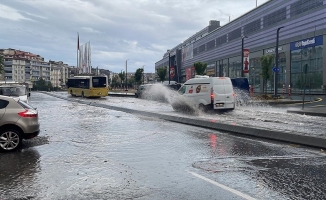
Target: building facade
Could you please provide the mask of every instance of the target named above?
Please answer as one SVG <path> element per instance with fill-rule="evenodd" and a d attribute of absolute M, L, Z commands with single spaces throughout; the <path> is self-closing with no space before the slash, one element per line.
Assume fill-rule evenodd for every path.
<path fill-rule="evenodd" d="M 207 32 L 200 31 L 181 44 L 179 44 L 170 51 L 164 54 L 163 58 L 154 64 L 156 68 L 167 66 L 172 66 L 170 76 L 171 80 L 183 82 L 194 76 L 195 72 L 193 66 L 195 62 L 203 62 L 208 64 L 206 74 L 210 76 L 247 77 L 251 85 L 254 86 L 256 92 L 261 92 L 263 89 L 263 80 L 261 75 L 262 71 L 260 58 L 264 55 L 274 55 L 274 63 L 272 69 L 277 75 L 276 81 L 272 80 L 267 81 L 267 90 L 271 92 L 274 90 L 274 82 L 279 90 L 291 87 L 293 92 L 302 92 L 304 87 L 316 93 L 324 92 L 323 88 L 326 84 L 326 0 L 271 0 L 223 26 L 215 29 L 209 32 L 206 28 Z M 247 59 L 249 66 L 248 73 L 244 73 L 243 56 L 244 49 L 249 52 Z M 276 44 L 278 40 L 278 66 L 275 66 L 276 50 Z"/>
<path fill-rule="evenodd" d="M 21 83 L 29 83 L 32 89 L 33 82 L 38 80 L 41 78 L 52 83 L 53 86 L 61 88 L 64 87 L 67 79 L 68 78 L 69 66 L 60 61 L 59 62 L 49 61 L 50 62 L 44 61 L 43 57 L 31 53 L 13 49 L 1 49 L 0 53 L 3 57 L 4 61 L 4 72 L 0 80 L 5 81 L 13 81 Z"/>

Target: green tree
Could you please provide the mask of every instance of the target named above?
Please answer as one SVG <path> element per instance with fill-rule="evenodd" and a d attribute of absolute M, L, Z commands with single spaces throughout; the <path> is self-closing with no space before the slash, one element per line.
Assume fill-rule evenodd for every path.
<path fill-rule="evenodd" d="M 206 73 L 207 63 L 197 62 L 195 64 L 194 62 L 194 67 L 197 75 L 205 75 Z"/>
<path fill-rule="evenodd" d="M 122 83 L 125 79 L 125 72 L 122 72 L 117 75 L 119 76 L 121 81 L 121 86 L 122 84 Z"/>
<path fill-rule="evenodd" d="M 135 73 L 135 81 L 139 86 L 142 82 L 144 69 L 142 68 L 138 68 Z"/>
<path fill-rule="evenodd" d="M 111 84 L 111 87 L 116 87 L 120 84 L 118 82 L 119 76 L 120 75 L 114 75 L 116 76 L 113 76 Z"/>
<path fill-rule="evenodd" d="M 167 72 L 167 67 L 166 66 L 164 67 L 157 68 L 156 72 L 158 77 L 159 77 L 160 81 L 163 82 L 165 81 Z"/>
<path fill-rule="evenodd" d="M 272 67 L 274 56 L 272 55 L 264 55 L 260 57 L 261 64 L 261 68 L 262 70 L 261 75 L 263 79 L 263 93 L 265 90 L 265 94 L 267 94 L 267 82 L 272 76 Z"/>
<path fill-rule="evenodd" d="M 4 71 L 4 61 L 2 55 L 0 55 L 0 73 L 1 75 Z"/>
<path fill-rule="evenodd" d="M 41 78 L 38 80 L 33 82 L 33 89 L 35 90 L 46 91 L 53 90 L 53 87 L 51 82 L 50 81 L 46 81 L 42 78 Z"/>

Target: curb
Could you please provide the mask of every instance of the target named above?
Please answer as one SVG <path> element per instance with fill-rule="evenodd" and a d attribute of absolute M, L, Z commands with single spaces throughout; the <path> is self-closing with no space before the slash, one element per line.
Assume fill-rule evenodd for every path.
<path fill-rule="evenodd" d="M 178 117 L 144 111 L 135 110 L 127 108 L 124 108 L 113 106 L 98 103 L 86 102 L 81 100 L 68 98 L 45 92 L 41 92 L 54 97 L 87 105 L 104 108 L 111 109 L 128 113 L 137 114 L 143 116 L 152 117 L 156 117 L 167 121 L 205 128 L 221 131 L 243 135 L 256 137 L 297 144 L 302 145 L 320 148 L 326 149 L 326 138 L 315 137 L 300 135 L 296 134 L 270 130 L 259 128 L 251 128 L 243 126 L 226 124 L 218 122 L 207 121 L 200 119 L 194 119 L 183 117 Z"/>
<path fill-rule="evenodd" d="M 326 113 L 318 112 L 307 111 L 303 110 L 299 111 L 295 110 L 287 110 L 287 113 L 293 113 L 297 114 L 306 115 L 313 116 L 326 117 Z"/>

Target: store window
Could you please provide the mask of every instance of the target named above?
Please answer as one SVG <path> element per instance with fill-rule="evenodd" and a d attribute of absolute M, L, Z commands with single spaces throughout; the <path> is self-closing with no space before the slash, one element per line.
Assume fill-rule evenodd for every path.
<path fill-rule="evenodd" d="M 260 57 L 256 57 L 258 58 L 251 58 L 249 61 L 250 65 L 249 70 L 249 80 L 248 80 L 250 85 L 254 87 L 254 91 L 257 92 L 261 92 L 261 66 Z"/>
<path fill-rule="evenodd" d="M 316 47 L 311 47 L 303 49 L 297 50 L 291 52 L 291 82 L 293 89 L 300 91 L 304 89 L 304 85 L 306 85 L 306 89 L 314 91 L 317 91 L 321 89 L 323 68 L 322 67 L 322 58 L 323 46 L 314 46 Z M 304 74 L 304 67 L 307 66 L 307 74 Z"/>
<path fill-rule="evenodd" d="M 241 77 L 242 75 L 242 69 L 241 62 L 240 60 L 236 60 L 234 61 L 230 61 L 229 66 L 229 77 L 232 78 Z"/>

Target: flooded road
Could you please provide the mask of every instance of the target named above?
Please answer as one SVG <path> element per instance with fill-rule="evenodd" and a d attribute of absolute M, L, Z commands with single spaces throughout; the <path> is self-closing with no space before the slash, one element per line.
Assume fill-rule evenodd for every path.
<path fill-rule="evenodd" d="M 317 150 L 241 137 L 221 132 L 174 123 L 161 120 L 77 103 L 59 99 L 42 93 L 32 93 L 31 103 L 39 112 L 41 127 L 40 136 L 29 141 L 25 141 L 23 147 L 20 151 L 8 154 L 0 153 L 0 199 L 185 199 L 326 199 L 326 154 Z M 138 103 L 138 99 L 134 100 L 129 99 L 124 101 L 134 101 L 133 107 L 139 109 L 150 109 L 151 105 Z M 117 100 L 112 101 L 91 99 L 87 101 L 109 102 L 117 106 L 125 103 Z M 154 104 L 163 112 L 173 112 L 162 106 L 163 104 Z"/>

